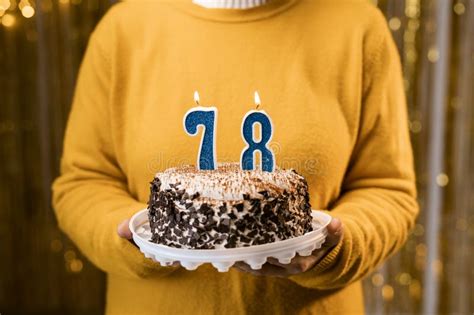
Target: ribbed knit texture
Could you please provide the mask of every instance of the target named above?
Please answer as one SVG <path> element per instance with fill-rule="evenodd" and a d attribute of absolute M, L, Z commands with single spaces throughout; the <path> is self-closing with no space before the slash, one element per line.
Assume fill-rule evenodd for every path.
<path fill-rule="evenodd" d="M 354 314 L 363 312 L 360 279 L 379 265 L 402 246 L 417 215 L 415 183 L 403 83 L 399 56 L 383 15 L 366 0 L 276 0 L 250 10 L 208 10 L 188 1 L 138 0 L 115 4 L 98 25 L 91 36 L 80 70 L 65 138 L 60 177 L 55 181 L 53 202 L 60 227 L 92 262 L 108 274 L 106 314 Z M 325 209 L 343 222 L 345 233 L 342 242 L 311 270 L 287 279 L 254 276 L 232 269 L 227 273 L 219 273 L 211 266 L 205 265 L 192 272 L 178 267 L 162 267 L 145 258 L 130 242 L 119 238 L 116 232 L 118 223 L 147 206 L 149 183 L 156 172 L 179 164 L 195 162 L 200 138 L 187 136 L 182 125 L 183 115 L 194 105 L 193 92 L 199 90 L 202 105 L 215 105 L 219 110 L 217 126 L 217 157 L 219 161 L 238 161 L 244 144 L 240 134 L 242 119 L 246 112 L 254 108 L 253 91 L 259 90 L 263 108 L 271 116 L 274 126 L 272 145 L 278 166 L 295 169 L 307 179 L 313 209 Z"/>
<path fill-rule="evenodd" d="M 248 9 L 260 6 L 265 4 L 267 0 L 193 0 L 194 3 L 207 8 L 214 9 L 212 8 L 233 9 Z"/>

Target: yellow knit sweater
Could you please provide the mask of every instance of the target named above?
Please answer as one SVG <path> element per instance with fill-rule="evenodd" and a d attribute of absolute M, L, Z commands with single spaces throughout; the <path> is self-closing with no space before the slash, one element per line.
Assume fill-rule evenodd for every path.
<path fill-rule="evenodd" d="M 54 182 L 54 205 L 60 227 L 95 265 L 108 274 L 106 314 L 285 314 L 362 313 L 363 309 L 360 279 L 402 246 L 417 214 L 412 154 L 407 125 L 407 116 L 399 56 L 382 14 L 365 0 L 275 0 L 264 6 L 249 10 L 204 9 L 186 0 L 129 0 L 113 6 L 93 32 L 81 67 L 65 138 L 60 177 Z M 189 272 L 181 267 L 162 267 L 145 258 L 133 244 L 118 237 L 116 231 L 118 223 L 146 206 L 150 182 L 156 172 L 179 164 L 195 162 L 200 138 L 187 136 L 182 127 L 183 114 L 194 105 L 192 98 L 194 90 L 200 91 L 202 105 L 215 105 L 219 111 L 217 126 L 217 161 L 238 161 L 244 144 L 239 133 L 243 115 L 253 108 L 253 91 L 258 90 L 262 99 L 262 107 L 272 118 L 274 125 L 273 148 L 278 166 L 286 168 L 294 168 L 308 179 L 312 208 L 329 210 L 333 216 L 341 219 L 345 227 L 344 240 L 310 271 L 286 279 L 254 276 L 231 269 L 229 273 L 219 273 L 207 264 Z"/>

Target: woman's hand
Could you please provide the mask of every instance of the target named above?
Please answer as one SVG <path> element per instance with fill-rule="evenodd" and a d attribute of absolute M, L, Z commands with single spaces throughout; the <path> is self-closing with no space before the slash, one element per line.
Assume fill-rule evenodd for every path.
<path fill-rule="evenodd" d="M 328 233 L 326 240 L 320 249 L 316 249 L 310 256 L 297 256 L 293 258 L 289 264 L 280 264 L 276 258 L 269 258 L 260 270 L 253 270 L 250 266 L 243 262 L 238 262 L 233 266 L 240 271 L 250 273 L 259 276 L 265 276 L 286 277 L 304 272 L 312 268 L 333 248 L 338 244 L 342 237 L 343 233 L 343 227 L 341 221 L 338 219 L 334 218 L 327 227 Z"/>
<path fill-rule="evenodd" d="M 325 242 L 320 249 L 316 249 L 310 256 L 302 256 L 296 255 L 289 264 L 280 264 L 276 258 L 269 258 L 266 264 L 264 264 L 260 270 L 254 270 L 250 268 L 250 266 L 243 262 L 238 262 L 233 266 L 237 269 L 243 272 L 247 272 L 259 276 L 265 276 L 286 277 L 307 271 L 313 267 L 318 262 L 334 247 L 338 244 L 342 237 L 343 233 L 343 227 L 341 221 L 335 217 L 327 227 L 328 233 Z M 126 219 L 119 224 L 117 229 L 117 233 L 120 237 L 130 241 L 134 244 L 132 238 L 132 233 L 129 228 L 129 223 L 130 219 Z M 174 266 L 180 265 L 176 261 L 173 265 Z"/>
<path fill-rule="evenodd" d="M 129 229 L 129 225 L 130 219 L 126 219 L 119 224 L 117 228 L 117 233 L 120 237 L 129 241 L 135 246 L 137 246 L 136 245 L 133 240 L 133 236 L 131 230 Z M 179 267 L 181 263 L 177 262 L 174 262 L 170 265 L 165 267 Z"/>
<path fill-rule="evenodd" d="M 128 240 L 132 240 L 132 233 L 129 228 L 129 225 L 130 219 L 126 219 L 119 224 L 117 229 L 117 233 L 120 237 Z"/>

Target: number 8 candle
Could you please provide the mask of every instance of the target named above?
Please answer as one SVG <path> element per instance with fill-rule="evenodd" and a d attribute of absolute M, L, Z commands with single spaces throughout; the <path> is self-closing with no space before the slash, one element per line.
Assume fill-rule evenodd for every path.
<path fill-rule="evenodd" d="M 197 160 L 197 168 L 201 170 L 215 170 L 217 165 L 216 156 L 216 130 L 215 132 L 218 111 L 216 107 L 204 107 L 199 105 L 199 94 L 195 90 L 194 97 L 195 102 L 198 106 L 191 108 L 185 115 L 183 121 L 184 128 L 187 134 L 193 136 L 197 135 L 198 131 L 198 126 L 202 126 L 203 132 Z"/>
<path fill-rule="evenodd" d="M 268 146 L 269 143 L 273 135 L 273 125 L 271 119 L 265 111 L 258 109 L 261 102 L 258 92 L 255 92 L 255 98 L 256 110 L 252 110 L 246 113 L 242 122 L 241 133 L 243 140 L 247 143 L 241 154 L 241 168 L 244 170 L 251 170 L 256 169 L 255 151 L 261 151 L 261 169 L 264 171 L 271 172 L 275 169 L 274 155 L 272 151 Z M 253 126 L 256 123 L 260 124 L 261 134 L 260 140 L 256 143 Z"/>

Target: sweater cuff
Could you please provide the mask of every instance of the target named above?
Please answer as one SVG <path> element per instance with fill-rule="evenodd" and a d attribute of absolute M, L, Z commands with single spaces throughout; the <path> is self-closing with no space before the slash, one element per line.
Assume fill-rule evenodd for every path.
<path fill-rule="evenodd" d="M 112 218 L 114 231 L 113 238 L 113 244 L 119 260 L 124 263 L 132 277 L 145 278 L 152 275 L 156 275 L 163 276 L 168 274 L 177 269 L 179 267 L 163 267 L 158 263 L 149 258 L 146 258 L 139 248 L 130 241 L 122 238 L 116 233 L 116 228 L 120 222 L 128 218 L 131 218 L 134 214 L 142 209 L 146 208 L 146 204 L 142 204 L 137 202 L 137 203 L 130 207 L 128 207 L 122 211 L 117 212 L 113 219 Z"/>
<path fill-rule="evenodd" d="M 122 254 L 122 257 L 131 270 L 133 274 L 140 278 L 146 278 L 152 275 L 157 274 L 163 276 L 168 274 L 178 268 L 176 267 L 163 267 L 158 263 L 149 258 L 146 258 L 139 248 L 135 246 L 132 242 L 124 239 L 120 239 L 119 250 Z"/>

